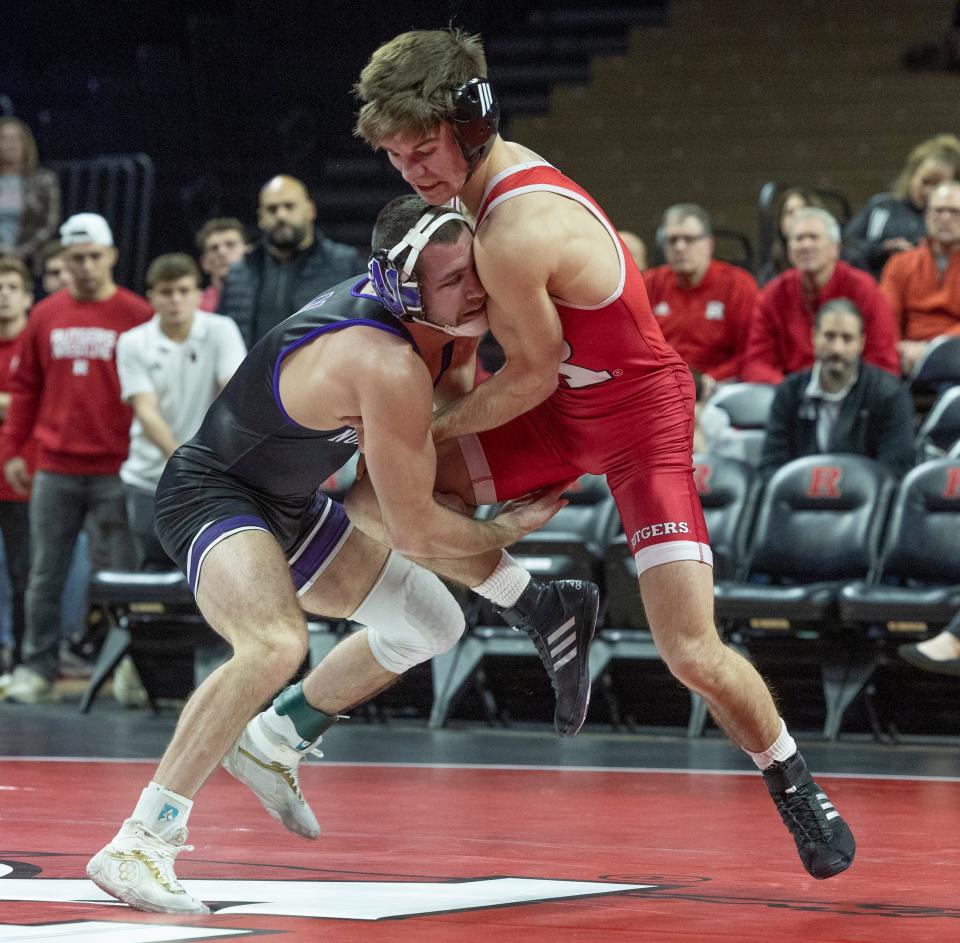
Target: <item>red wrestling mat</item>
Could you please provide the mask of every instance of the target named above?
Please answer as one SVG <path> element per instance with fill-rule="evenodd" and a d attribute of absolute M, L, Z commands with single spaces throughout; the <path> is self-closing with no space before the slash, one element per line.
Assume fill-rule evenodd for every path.
<path fill-rule="evenodd" d="M 569 941 L 692 941 L 840 943 L 931 943 L 960 940 L 960 783 L 820 778 L 859 838 L 858 858 L 850 872 L 823 883 L 807 878 L 758 776 L 592 771 L 313 765 L 304 770 L 303 784 L 325 831 L 316 843 L 283 832 L 242 787 L 220 771 L 202 792 L 189 822 L 196 851 L 181 855 L 177 874 L 217 911 L 206 918 L 149 916 L 109 902 L 84 876 L 85 861 L 113 835 L 155 767 L 152 763 L 21 761 L 0 761 L 0 940 L 133 943 L 254 937 L 287 941 L 443 943 Z"/>

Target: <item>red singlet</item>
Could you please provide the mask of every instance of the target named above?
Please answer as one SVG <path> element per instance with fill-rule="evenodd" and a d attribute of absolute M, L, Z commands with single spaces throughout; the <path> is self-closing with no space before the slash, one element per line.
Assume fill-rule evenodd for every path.
<path fill-rule="evenodd" d="M 477 224 L 502 201 L 533 191 L 548 191 L 581 203 L 607 229 L 620 261 L 621 280 L 615 292 L 600 304 L 581 307 L 555 302 L 567 347 L 557 390 L 539 406 L 500 427 L 459 439 L 479 503 L 496 503 L 589 473 L 606 475 L 640 572 L 669 561 L 690 559 L 712 564 L 707 532 L 692 473 L 694 384 L 688 368 L 664 339 L 648 302 L 643 279 L 603 211 L 585 191 L 549 164 L 539 161 L 512 166 L 492 179 L 482 200 Z"/>

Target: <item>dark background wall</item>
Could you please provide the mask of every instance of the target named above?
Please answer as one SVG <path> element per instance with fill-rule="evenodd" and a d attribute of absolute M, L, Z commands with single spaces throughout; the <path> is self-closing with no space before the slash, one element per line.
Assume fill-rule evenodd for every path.
<path fill-rule="evenodd" d="M 42 158 L 49 160 L 144 150 L 156 163 L 158 182 L 152 252 L 188 247 L 195 227 L 211 214 L 234 214 L 252 223 L 258 186 L 280 170 L 302 177 L 314 190 L 323 190 L 326 167 L 365 150 L 351 135 L 355 105 L 350 89 L 372 49 L 404 29 L 441 27 L 453 23 L 471 30 L 516 33 L 530 14 L 530 5 L 476 0 L 369 2 L 282 0 L 166 0 L 162 2 L 91 2 L 87 0 L 41 0 L 0 5 L 0 94 L 6 94 L 37 136 Z"/>
<path fill-rule="evenodd" d="M 904 71 L 901 60 L 906 47 L 937 39 L 949 23 L 955 0 L 770 3 L 766 0 L 540 0 L 518 3 L 501 0 L 311 0 L 0 0 L 0 90 L 35 131 L 45 160 L 143 150 L 156 164 L 157 184 L 148 254 L 191 247 L 194 230 L 210 215 L 235 215 L 252 225 L 258 188 L 281 170 L 303 178 L 318 199 L 321 225 L 336 238 L 362 246 L 377 208 L 404 185 L 351 134 L 356 105 L 350 89 L 373 48 L 402 30 L 453 25 L 483 33 L 508 132 L 568 172 L 600 200 L 617 225 L 637 231 L 651 243 L 665 205 L 695 199 L 713 213 L 717 224 L 756 239 L 757 193 L 767 179 L 840 190 L 855 210 L 896 176 L 910 147 L 929 135 L 960 128 L 960 93 L 956 73 Z"/>

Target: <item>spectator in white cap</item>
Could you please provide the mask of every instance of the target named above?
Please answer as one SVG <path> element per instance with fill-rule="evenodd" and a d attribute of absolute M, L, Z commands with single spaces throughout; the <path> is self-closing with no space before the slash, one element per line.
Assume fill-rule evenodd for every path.
<path fill-rule="evenodd" d="M 113 269 L 118 259 L 109 223 L 96 213 L 80 213 L 69 218 L 59 229 L 64 259 L 73 279 L 68 289 L 45 298 L 34 307 L 21 339 L 20 362 L 11 379 L 11 401 L 0 435 L 0 459 L 8 483 L 18 493 L 27 493 L 32 479 L 22 451 L 31 438 L 36 440 L 37 452 L 30 499 L 31 568 L 26 593 L 23 663 L 17 667 L 3 697 L 9 702 L 32 703 L 56 698 L 54 683 L 59 672 L 60 604 L 75 543 L 88 518 L 93 568 L 131 568 L 133 553 L 127 525 L 123 490 L 118 471 L 128 452 L 131 409 L 122 403 L 114 353 L 118 336 L 150 318 L 152 311 L 146 300 L 113 282 Z"/>

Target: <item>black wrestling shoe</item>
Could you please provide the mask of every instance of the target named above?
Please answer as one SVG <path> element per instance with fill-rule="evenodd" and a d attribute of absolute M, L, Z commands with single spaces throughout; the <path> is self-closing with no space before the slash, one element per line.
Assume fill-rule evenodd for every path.
<path fill-rule="evenodd" d="M 580 730 L 585 720 L 590 697 L 589 649 L 596 626 L 599 602 L 599 588 L 591 582 L 575 580 L 561 580 L 545 583 L 532 578 L 513 608 L 502 610 L 502 617 L 516 629 L 524 629 L 533 641 L 556 694 L 555 727 L 560 736 L 573 736 Z"/>
<path fill-rule="evenodd" d="M 817 879 L 825 879 L 838 874 L 851 866 L 855 852 L 855 841 L 851 831 L 820 787 L 812 778 L 799 751 L 790 760 L 775 763 L 762 774 L 782 819 L 794 838 L 802 863 L 810 875 Z"/>

